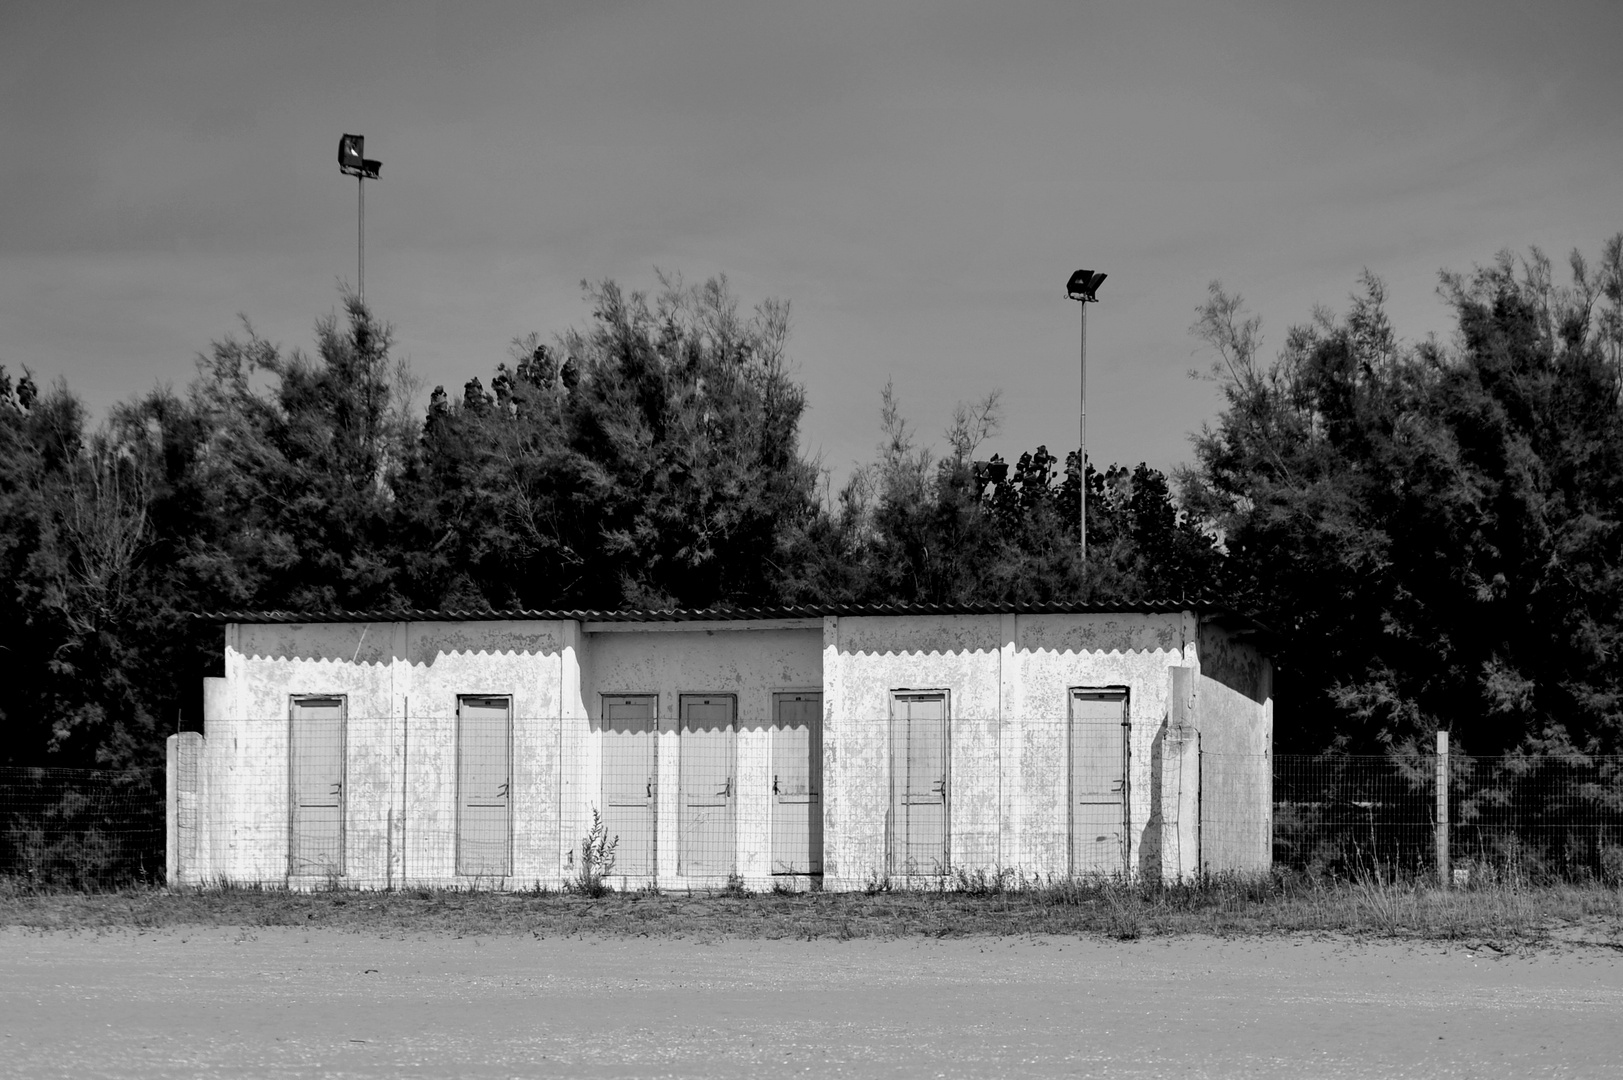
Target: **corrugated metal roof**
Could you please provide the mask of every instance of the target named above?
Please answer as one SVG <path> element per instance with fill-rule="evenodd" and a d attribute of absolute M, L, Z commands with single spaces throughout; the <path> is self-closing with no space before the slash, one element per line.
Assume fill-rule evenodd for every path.
<path fill-rule="evenodd" d="M 762 620 L 878 616 L 933 615 L 1168 613 L 1189 610 L 1205 615 L 1250 621 L 1229 608 L 1207 600 L 1168 598 L 1094 603 L 992 604 L 849 604 L 760 607 L 729 606 L 700 609 L 628 609 L 616 610 L 471 608 L 265 611 L 238 610 L 194 612 L 191 617 L 210 622 L 267 624 L 308 623 L 417 622 L 453 622 L 517 620 L 603 622 L 676 622 Z"/>

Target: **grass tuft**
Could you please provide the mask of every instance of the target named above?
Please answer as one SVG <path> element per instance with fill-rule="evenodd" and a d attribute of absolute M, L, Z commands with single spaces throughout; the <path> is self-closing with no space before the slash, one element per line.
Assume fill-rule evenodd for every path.
<path fill-rule="evenodd" d="M 1473 875 L 1469 887 L 1442 891 L 1422 880 L 1370 869 L 1349 879 L 1278 872 L 1258 876 L 1213 875 L 1195 881 L 1164 883 L 1123 879 L 1041 880 L 1004 872 L 956 875 L 930 890 L 903 890 L 880 878 L 854 893 L 780 889 L 751 893 L 739 880 L 711 893 L 664 894 L 653 890 L 554 891 L 542 888 L 519 892 L 414 888 L 395 892 L 328 889 L 301 891 L 223 883 L 203 888 L 136 888 L 104 893 L 55 891 L 0 878 L 0 925 L 44 929 L 231 927 L 321 926 L 366 933 L 402 933 L 650 936 L 833 939 L 1008 935 L 1081 935 L 1125 941 L 1171 935 L 1264 936 L 1286 934 L 1335 934 L 1388 939 L 1452 941 L 1509 949 L 1578 942 L 1623 950 L 1623 890 L 1611 883 L 1531 884 L 1513 876 Z"/>

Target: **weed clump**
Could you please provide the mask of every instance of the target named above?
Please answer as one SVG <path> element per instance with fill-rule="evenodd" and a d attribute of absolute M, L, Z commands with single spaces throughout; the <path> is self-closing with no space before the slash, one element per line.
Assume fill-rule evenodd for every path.
<path fill-rule="evenodd" d="M 594 807 L 592 811 L 592 820 L 590 828 L 581 841 L 579 865 L 574 885 L 577 892 L 592 898 L 601 898 L 611 891 L 608 881 L 614 869 L 616 853 L 619 838 L 617 834 L 610 838 L 607 826 L 602 820 L 599 811 Z"/>

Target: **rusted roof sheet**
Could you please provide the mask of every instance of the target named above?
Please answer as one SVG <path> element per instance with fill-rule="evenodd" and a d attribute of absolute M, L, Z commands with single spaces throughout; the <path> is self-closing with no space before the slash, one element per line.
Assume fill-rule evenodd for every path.
<path fill-rule="evenodd" d="M 988 604 L 846 604 L 763 607 L 728 606 L 699 609 L 678 608 L 609 610 L 489 608 L 423 609 L 406 608 L 355 610 L 333 609 L 287 611 L 226 610 L 191 613 L 193 618 L 214 623 L 286 624 L 291 623 L 448 622 L 529 620 L 540 621 L 565 620 L 603 622 L 674 622 L 796 619 L 838 617 L 933 615 L 1168 613 L 1189 610 L 1203 615 L 1244 619 L 1231 609 L 1208 600 L 1167 598 L 1093 603 Z"/>

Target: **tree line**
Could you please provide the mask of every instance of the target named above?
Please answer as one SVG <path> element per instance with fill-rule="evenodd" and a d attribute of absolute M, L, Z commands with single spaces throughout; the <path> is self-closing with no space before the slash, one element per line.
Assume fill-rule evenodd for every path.
<path fill-rule="evenodd" d="M 979 604 L 1202 598 L 1247 613 L 1268 629 L 1279 667 L 1276 730 L 1281 750 L 1410 754 L 1443 726 L 1470 752 L 1575 755 L 1623 752 L 1623 692 L 1617 664 L 1623 615 L 1623 430 L 1623 237 L 1611 239 L 1593 266 L 1574 254 L 1565 284 L 1540 252 L 1441 278 L 1456 327 L 1451 341 L 1402 342 L 1386 318 L 1384 286 L 1366 273 L 1346 312 L 1314 311 L 1270 360 L 1240 298 L 1214 285 L 1191 330 L 1211 347 L 1224 408 L 1193 440 L 1193 460 L 1171 477 L 1145 465 L 1099 469 L 1038 445 L 1012 461 L 982 453 L 1000 422 L 997 394 L 956 410 L 937 456 L 887 386 L 880 401 L 880 446 L 838 491 L 799 447 L 806 398 L 788 363 L 788 305 L 771 300 L 745 311 L 722 278 L 696 286 L 666 276 L 647 294 L 606 282 L 584 287 L 590 315 L 582 327 L 514 339 L 507 358 L 454 393 L 436 386 L 423 407 L 388 326 L 354 296 L 316 324 L 313 351 L 281 349 L 245 325 L 201 354 L 190 386 L 156 389 L 94 423 L 68 386 L 0 373 L 0 764 L 130 768 L 160 762 L 164 735 L 200 721 L 200 680 L 221 664 L 219 629 L 187 613 L 221 609 L 590 608 L 905 602 Z M 1076 508 L 1081 482 L 1088 485 L 1089 561 L 1080 564 Z"/>

